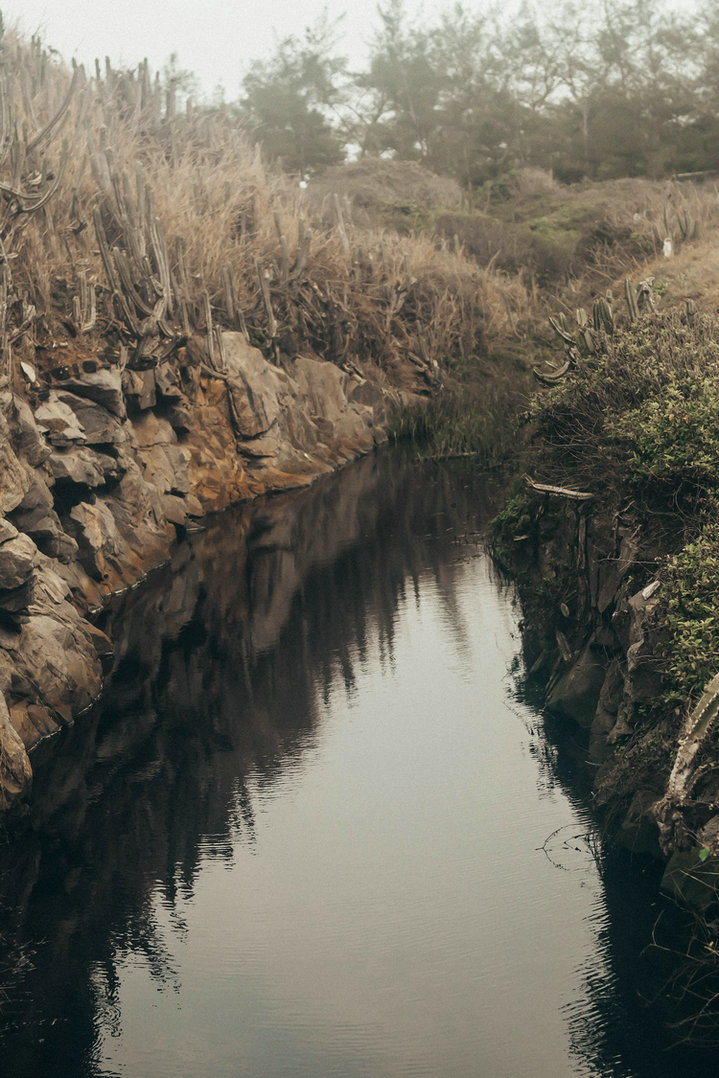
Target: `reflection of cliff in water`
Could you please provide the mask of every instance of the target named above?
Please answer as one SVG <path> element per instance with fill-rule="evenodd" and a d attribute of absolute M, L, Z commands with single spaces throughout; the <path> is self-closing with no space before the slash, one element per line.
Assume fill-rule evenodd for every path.
<path fill-rule="evenodd" d="M 253 841 L 253 808 L 247 780 L 260 789 L 310 745 L 318 733 L 318 696 L 325 694 L 339 671 L 349 694 L 370 635 L 381 640 L 386 662 L 392 662 L 393 628 L 398 602 L 429 568 L 441 579 L 451 608 L 451 548 L 459 531 L 480 529 L 486 516 L 486 480 L 467 467 L 463 484 L 455 471 L 417 465 L 394 453 L 370 458 L 314 488 L 227 513 L 180 548 L 174 562 L 104 615 L 117 647 L 111 681 L 102 703 L 58 741 L 41 746 L 35 758 L 35 798 L 26 830 L 5 853 L 0 879 L 6 949 L 0 957 L 0 984 L 8 997 L 0 1006 L 4 1060 L 10 1074 L 91 1074 L 96 1010 L 114 1007 L 116 958 L 134 949 L 147 954 L 161 983 L 172 985 L 173 968 L 151 900 L 158 887 L 171 917 L 176 894 L 191 892 L 201 856 L 232 857 L 232 837 Z M 460 642 L 464 626 L 451 624 Z"/>
<path fill-rule="evenodd" d="M 694 925 L 693 917 L 660 893 L 659 888 L 664 866 L 658 860 L 602 840 L 588 810 L 592 800 L 592 770 L 587 731 L 547 712 L 537 723 L 530 749 L 537 765 L 539 790 L 547 794 L 558 788 L 572 801 L 587 824 L 556 837 L 555 844 L 560 851 L 557 868 L 562 871 L 584 856 L 593 858 L 603 884 L 602 900 L 591 918 L 596 938 L 596 951 L 606 957 L 606 973 L 600 977 L 592 964 L 582 971 L 585 993 L 565 1010 L 579 1073 L 612 1078 L 674 1078 L 679 1074 L 691 1074 L 692 1078 L 716 1078 L 716 1024 L 709 1038 L 700 1022 L 695 1030 L 690 1020 L 702 1009 L 703 998 L 719 988 L 715 979 L 687 985 L 688 965 L 684 957 Z M 515 697 L 542 715 L 544 693 L 520 665 L 516 668 Z M 531 624 L 526 627 L 530 633 L 537 628 Z"/>

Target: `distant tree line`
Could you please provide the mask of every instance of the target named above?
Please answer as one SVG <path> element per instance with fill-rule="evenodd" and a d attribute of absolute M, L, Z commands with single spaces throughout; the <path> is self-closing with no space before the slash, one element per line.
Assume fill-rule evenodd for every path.
<path fill-rule="evenodd" d="M 551 169 L 561 181 L 640 175 L 651 176 L 719 169 L 719 7 L 714 0 L 700 0 L 692 11 L 671 12 L 657 0 L 565 0 L 542 6 L 541 14 L 527 1 L 510 21 L 498 9 L 476 12 L 456 3 L 430 24 L 416 25 L 400 0 L 387 0 L 378 7 L 379 21 L 365 70 L 353 73 L 336 50 L 336 27 L 325 18 L 301 37 L 286 37 L 269 58 L 254 62 L 244 80 L 240 110 L 269 155 L 290 172 L 307 177 L 350 156 L 387 155 L 420 162 L 438 173 L 450 175 L 468 189 L 520 167 L 535 166 Z"/>

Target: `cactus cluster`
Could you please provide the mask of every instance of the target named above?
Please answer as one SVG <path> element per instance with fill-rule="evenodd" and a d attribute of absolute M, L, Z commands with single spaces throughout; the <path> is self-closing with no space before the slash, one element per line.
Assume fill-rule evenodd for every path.
<path fill-rule="evenodd" d="M 570 325 L 565 315 L 549 316 L 549 324 L 563 343 L 565 352 L 563 364 L 548 371 L 534 367 L 533 372 L 537 380 L 544 384 L 550 385 L 560 380 L 574 367 L 583 355 L 593 354 L 601 348 L 603 338 L 612 335 L 617 327 L 617 320 L 612 305 L 613 297 L 610 290 L 604 296 L 599 298 L 593 303 L 591 325 L 586 309 L 578 308 L 575 313 L 575 325 Z M 646 277 L 635 286 L 629 277 L 625 281 L 624 293 L 627 309 L 627 316 L 630 325 L 637 321 L 643 308 L 651 313 L 657 311 L 653 291 L 654 277 Z M 687 309 L 687 318 L 692 315 Z"/>
<path fill-rule="evenodd" d="M 13 381 L 13 347 L 31 327 L 36 310 L 28 295 L 14 279 L 12 268 L 23 233 L 30 221 L 42 214 L 62 183 L 69 159 L 70 141 L 63 140 L 58 150 L 57 144 L 65 126 L 73 99 L 84 91 L 84 71 L 76 66 L 62 96 L 55 104 L 48 119 L 42 125 L 36 122 L 33 101 L 46 82 L 47 54 L 35 38 L 31 44 L 29 62 L 17 65 L 10 54 L 0 16 L 0 378 Z M 11 333 L 7 325 L 11 308 L 15 313 L 15 326 Z M 92 302 L 89 297 L 85 320 L 89 319 Z M 52 221 L 48 218 L 48 232 L 52 232 Z"/>

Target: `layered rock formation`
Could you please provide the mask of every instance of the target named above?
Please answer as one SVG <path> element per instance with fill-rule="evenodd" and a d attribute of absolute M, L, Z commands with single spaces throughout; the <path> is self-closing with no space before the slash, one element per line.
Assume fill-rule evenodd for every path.
<path fill-rule="evenodd" d="M 111 594 L 132 585 L 168 557 L 175 541 L 204 515 L 259 494 L 301 486 L 368 451 L 385 438 L 391 410 L 412 395 L 315 358 L 299 357 L 281 367 L 271 364 L 237 332 L 221 334 L 222 363 L 217 370 L 206 364 L 203 350 L 189 341 L 164 362 L 128 367 L 59 368 L 44 380 L 33 381 L 23 393 L 6 383 L 0 394 L 0 806 L 6 808 L 27 795 L 32 780 L 28 751 L 91 704 L 101 690 L 103 659 L 112 653 L 112 642 L 87 619 Z"/>
<path fill-rule="evenodd" d="M 523 641 L 527 668 L 543 685 L 547 707 L 555 714 L 587 730 L 594 805 L 611 819 L 613 833 L 630 849 L 668 859 L 663 885 L 689 903 L 701 906 L 714 900 L 719 848 L 719 776 L 715 765 L 703 750 L 719 709 L 719 679 L 714 679 L 693 711 L 682 720 L 679 709 L 653 707 L 664 690 L 659 659 L 662 646 L 654 613 L 661 597 L 661 583 L 651 575 L 658 558 L 648 555 L 648 542 L 630 509 L 613 511 L 597 500 L 576 501 L 568 490 L 531 484 L 519 533 L 501 535 L 498 556 L 517 578 L 525 610 Z"/>

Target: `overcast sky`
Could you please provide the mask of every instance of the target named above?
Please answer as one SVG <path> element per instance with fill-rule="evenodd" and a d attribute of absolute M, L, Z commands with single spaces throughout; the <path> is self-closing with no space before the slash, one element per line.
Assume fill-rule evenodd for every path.
<path fill-rule="evenodd" d="M 92 70 L 95 58 L 109 56 L 115 65 L 134 66 L 146 56 L 154 70 L 161 70 L 171 54 L 177 53 L 180 67 L 191 70 L 198 77 L 203 93 L 209 97 L 218 85 L 223 85 L 227 101 L 240 96 L 240 83 L 250 61 L 268 55 L 277 39 L 291 34 L 299 35 L 327 9 L 330 19 L 342 16 L 343 35 L 337 52 L 348 56 L 355 68 L 362 65 L 373 30 L 378 27 L 377 0 L 0 0 L 0 8 L 7 24 L 17 23 L 27 36 L 39 31 L 45 44 L 56 49 L 67 60 L 74 57 Z M 431 21 L 438 11 L 451 7 L 456 0 L 405 0 L 406 9 L 416 18 Z M 671 9 L 693 8 L 697 0 L 663 0 Z M 482 10 L 491 0 L 463 0 L 467 10 Z M 504 11 L 518 6 L 521 0 L 503 0 Z M 537 0 L 536 7 L 541 12 L 545 7 L 544 0 Z"/>
<path fill-rule="evenodd" d="M 376 0 L 241 0 L 6 0 L 0 0 L 0 8 L 7 24 L 17 22 L 27 35 L 40 31 L 45 44 L 56 49 L 67 59 L 74 58 L 94 68 L 94 58 L 109 55 L 113 63 L 133 66 L 146 56 L 154 70 L 160 70 L 173 52 L 178 54 L 180 67 L 192 70 L 200 81 L 204 93 L 210 96 L 218 84 L 223 84 L 228 101 L 239 97 L 241 78 L 250 60 L 269 54 L 277 37 L 302 33 L 306 26 L 315 22 L 326 7 L 331 18 L 345 14 L 342 24 L 345 32 L 338 51 L 360 65 L 373 28 L 377 26 Z M 446 6 L 438 0 L 407 0 L 407 10 L 415 12 L 422 8 L 428 15 Z"/>

